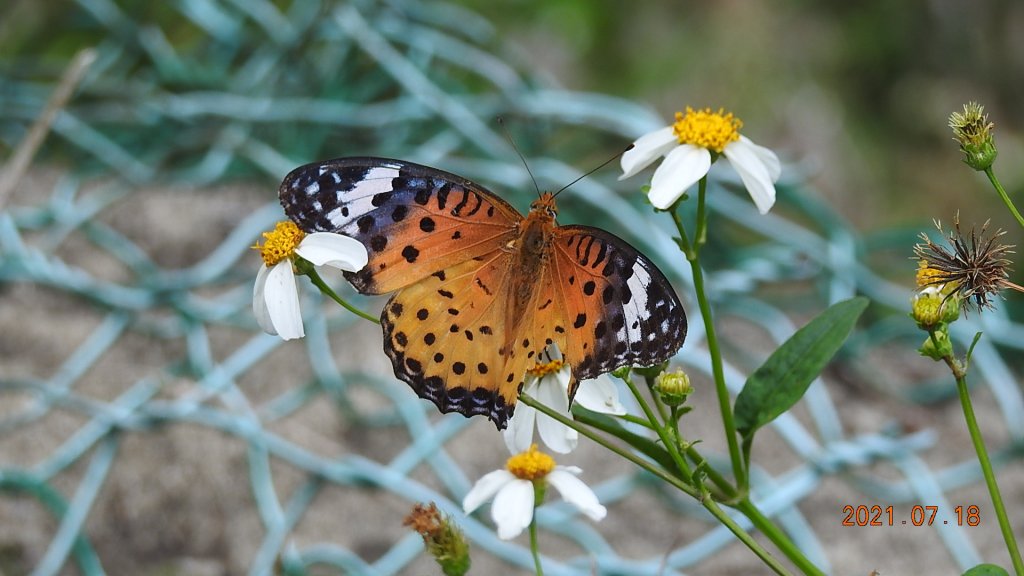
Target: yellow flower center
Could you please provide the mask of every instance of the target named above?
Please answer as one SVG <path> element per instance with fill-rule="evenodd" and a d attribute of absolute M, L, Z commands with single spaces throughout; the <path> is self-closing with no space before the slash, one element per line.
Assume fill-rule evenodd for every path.
<path fill-rule="evenodd" d="M 939 270 L 929 267 L 927 261 L 921 258 L 918 262 L 918 268 L 916 274 L 916 283 L 918 288 L 921 288 L 942 283 L 943 275 Z"/>
<path fill-rule="evenodd" d="M 709 107 L 699 111 L 687 106 L 685 113 L 676 112 L 673 128 L 675 134 L 680 144 L 690 144 L 708 149 L 721 154 L 728 143 L 739 140 L 739 130 L 742 126 L 742 122 L 731 113 L 727 113 L 721 108 L 716 112 L 712 112 Z"/>
<path fill-rule="evenodd" d="M 528 451 L 520 453 L 511 457 L 507 460 L 506 469 L 518 478 L 532 481 L 543 478 L 554 469 L 556 463 L 552 457 L 544 453 L 537 450 L 537 445 L 533 444 Z"/>
<path fill-rule="evenodd" d="M 955 290 L 959 286 L 960 282 L 949 278 L 949 274 L 935 268 L 929 266 L 925 259 L 918 260 L 918 269 L 916 273 L 916 284 L 919 289 L 934 286 L 938 287 L 942 295 L 944 296 Z"/>
<path fill-rule="evenodd" d="M 541 378 L 550 374 L 558 372 L 564 366 L 564 362 L 561 360 L 553 360 L 546 363 L 537 363 L 534 367 L 527 370 L 527 373 L 536 377 L 537 378 Z"/>
<path fill-rule="evenodd" d="M 274 230 L 270 232 L 264 232 L 262 235 L 265 240 L 264 245 L 258 243 L 251 248 L 259 251 L 266 265 L 271 267 L 283 260 L 291 257 L 294 253 L 295 249 L 306 235 L 296 224 L 290 221 L 277 222 Z"/>

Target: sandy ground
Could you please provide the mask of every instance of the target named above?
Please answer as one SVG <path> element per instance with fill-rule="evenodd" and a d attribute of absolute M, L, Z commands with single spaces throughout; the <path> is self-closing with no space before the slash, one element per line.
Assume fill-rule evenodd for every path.
<path fill-rule="evenodd" d="M 122 432 L 118 455 L 87 519 L 86 530 L 109 574 L 244 574 L 265 535 L 248 477 L 247 445 L 235 436 L 196 424 L 168 423 L 143 431 Z M 162 268 L 191 266 L 218 245 L 235 225 L 274 194 L 269 188 L 239 186 L 212 190 L 162 189 L 138 191 L 98 217 L 138 244 Z M 912 504 L 878 501 L 854 490 L 842 475 L 828 477 L 798 508 L 817 534 L 838 575 L 959 574 L 936 530 L 915 526 L 843 527 L 844 505 L 893 505 L 898 519 L 909 517 Z M 74 294 L 33 284 L 0 285 L 0 375 L 5 380 L 52 377 L 103 320 L 104 310 Z M 411 504 L 403 497 L 375 488 L 331 485 L 321 490 L 288 539 L 301 549 L 321 541 L 343 546 L 371 562 L 409 532 L 400 525 Z M 937 444 L 921 456 L 930 467 L 944 466 L 970 458 L 971 448 L 956 401 L 928 407 L 903 404 L 847 375 L 833 373 L 827 388 L 839 408 L 843 427 L 849 435 L 871 433 L 894 421 L 907 430 L 929 426 L 937 431 Z M 324 394 L 267 428 L 322 458 L 337 459 L 354 453 L 385 464 L 411 443 L 405 428 L 367 428 L 350 419 Z M 166 369 L 185 355 L 185 342 L 129 330 L 73 386 L 78 393 L 103 403 L 117 397 L 143 376 L 156 376 L 161 382 L 160 398 L 172 399 L 193 390 L 196 382 Z M 676 500 L 652 490 L 637 490 L 609 507 L 609 517 L 595 527 L 624 558 L 655 558 L 704 534 L 707 525 L 675 513 L 666 503 Z M 56 530 L 56 522 L 35 499 L 0 492 L 0 574 L 26 574 L 43 555 Z M 77 409 L 54 408 L 38 419 L 0 435 L 0 467 L 32 469 L 88 422 Z M 269 400 L 311 377 L 304 345 L 289 342 L 236 382 L 256 412 Z M 470 481 L 501 465 L 508 454 L 492 425 L 479 419 L 447 443 L 448 452 Z M 357 369 L 387 377 L 390 373 L 377 330 L 367 324 L 331 337 L 335 357 L 342 369 Z M 947 492 L 950 505 L 978 505 L 982 524 L 965 530 L 984 560 L 1009 565 L 983 485 L 976 484 Z M 692 411 L 682 423 L 687 436 L 702 439 L 705 452 L 719 451 L 724 445 L 709 383 L 697 379 Z M 109 281 L 128 281 L 125 269 L 84 242 L 80 231 L 74 231 L 54 249 L 54 256 Z M 736 542 L 688 573 L 732 575 L 768 573 L 747 549 Z M 562 461 L 583 467 L 586 482 L 594 485 L 631 469 L 591 443 Z M 754 459 L 772 474 L 784 473 L 800 461 L 773 430 L 757 441 Z M 1024 466 L 1019 459 L 1000 470 L 1000 479 L 1018 534 L 1024 534 Z M 46 203 L 60 174 L 50 171 L 30 174 L 12 200 L 13 207 Z M 925 362 L 910 351 L 895 350 L 873 362 L 903 376 L 893 386 L 910 386 Z M 212 357 L 220 362 L 252 337 L 251 330 L 215 327 L 208 333 Z M 272 457 L 271 471 L 277 496 L 285 502 L 308 478 L 294 466 Z M 1006 441 L 994 403 L 986 388 L 979 388 L 974 395 L 986 437 L 995 445 Z M 56 476 L 52 485 L 70 499 L 87 468 L 88 455 Z M 0 388 L 0 416 L 19 414 L 32 400 L 25 393 Z M 475 574 L 523 574 L 477 549 L 474 553 Z M 388 401 L 368 386 L 355 389 L 355 406 L 370 411 Z M 555 536 L 542 542 L 543 552 L 562 559 L 581 552 Z M 859 468 L 858 472 L 896 481 L 901 476 L 890 463 Z M 420 465 L 411 475 L 428 486 L 440 487 L 435 470 Z M 432 560 L 422 557 L 404 574 L 435 574 Z M 241 261 L 237 269 L 254 277 L 259 262 L 253 253 Z M 743 339 L 745 326 L 726 324 L 726 338 Z M 25 241 L 42 247 L 48 238 L 30 235 Z M 809 424 L 809 415 L 800 407 L 796 417 Z"/>

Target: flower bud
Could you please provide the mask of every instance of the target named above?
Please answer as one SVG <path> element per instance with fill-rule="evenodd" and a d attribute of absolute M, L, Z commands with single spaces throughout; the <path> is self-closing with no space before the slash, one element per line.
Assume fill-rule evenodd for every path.
<path fill-rule="evenodd" d="M 917 293 L 913 298 L 911 316 L 922 330 L 931 331 L 937 329 L 943 321 L 943 304 L 944 300 L 940 293 L 938 288 L 933 286 L 925 288 Z"/>
<path fill-rule="evenodd" d="M 654 389 L 660 395 L 661 399 L 666 405 L 675 407 L 681 405 L 685 402 L 687 397 L 693 390 L 687 374 L 681 369 L 674 372 L 664 372 L 656 377 Z"/>
<path fill-rule="evenodd" d="M 962 301 L 958 293 L 954 292 L 949 294 L 945 294 L 940 290 L 940 294 L 943 294 L 943 302 L 941 309 L 941 321 L 946 324 L 952 323 L 960 318 Z"/>
<path fill-rule="evenodd" d="M 949 119 L 949 125 L 954 134 L 954 138 L 959 144 L 965 155 L 964 162 L 976 170 L 983 171 L 991 167 L 997 155 L 997 151 L 992 134 L 994 124 L 988 121 L 988 117 L 984 112 L 984 107 L 975 102 L 965 103 L 963 112 L 954 112 Z"/>
<path fill-rule="evenodd" d="M 952 343 L 949 337 L 947 327 L 943 324 L 941 329 L 931 332 L 928 338 L 926 339 L 918 350 L 921 355 L 940 361 L 947 357 L 951 357 L 953 353 Z"/>

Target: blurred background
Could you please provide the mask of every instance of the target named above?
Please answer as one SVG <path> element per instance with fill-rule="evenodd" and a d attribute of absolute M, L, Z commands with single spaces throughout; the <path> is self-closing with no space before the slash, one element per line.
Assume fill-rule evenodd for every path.
<path fill-rule="evenodd" d="M 666 119 L 684 106 L 726 108 L 744 120 L 749 134 L 806 167 L 816 190 L 861 228 L 881 228 L 914 220 L 921 197 L 927 197 L 938 218 L 961 209 L 973 221 L 1002 215 L 975 175 L 961 168 L 945 119 L 970 99 L 982 103 L 994 121 L 1003 158 L 1021 156 L 1021 110 L 1024 47 L 1018 31 L 1024 23 L 1024 7 L 1009 0 L 970 4 L 952 1 L 864 2 L 854 6 L 808 2 L 722 2 L 712 5 L 684 2 L 649 2 L 642 9 L 609 0 L 510 1 L 492 2 L 468 0 L 457 3 L 480 17 L 464 20 L 463 36 L 486 34 L 502 59 L 546 85 L 603 93 L 654 106 Z M 94 23 L 112 12 L 106 0 L 62 4 L 12 0 L 0 25 L 0 46 L 11 78 L 52 82 L 76 49 L 102 42 L 110 30 Z M 134 23 L 143 28 L 132 43 L 142 66 L 147 57 L 161 62 L 161 48 L 187 59 L 206 59 L 205 69 L 173 69 L 168 61 L 154 71 L 170 93 L 183 93 L 229 79 L 212 77 L 219 66 L 241 65 L 247 55 L 238 48 L 200 46 L 205 31 L 181 12 L 201 9 L 202 1 L 152 6 L 146 3 L 119 2 Z M 316 96 L 340 87 L 346 72 L 310 85 L 262 83 L 254 76 L 248 93 Z M 998 166 L 1006 188 L 1019 191 L 1024 174 L 1021 163 L 1007 160 Z M 7 124 L 4 141 L 9 147 L 16 141 L 17 129 Z M 332 64 L 322 60 L 317 65 L 326 76 Z M 242 92 L 241 77 L 230 92 Z"/>
<path fill-rule="evenodd" d="M 977 175 L 957 164 L 957 147 L 946 124 L 948 115 L 972 99 L 983 104 L 993 120 L 1004 161 L 998 166 L 1006 188 L 1019 192 L 1024 174 L 1020 162 L 1022 113 L 1018 104 L 1024 96 L 1024 42 L 1018 33 L 1024 23 L 1024 6 L 1009 1 L 968 4 L 952 1 L 910 1 L 895 6 L 882 0 L 847 4 L 804 2 L 652 2 L 639 9 L 616 1 L 468 2 L 475 10 L 491 19 L 514 44 L 515 52 L 548 80 L 571 89 L 598 91 L 653 105 L 668 119 L 685 105 L 728 109 L 745 121 L 745 133 L 805 167 L 814 189 L 861 229 L 875 230 L 896 225 L 919 225 L 921 203 L 926 201 L 935 217 L 946 219 L 959 209 L 966 221 L 992 219 L 1007 228 L 1011 224 Z"/>
<path fill-rule="evenodd" d="M 996 125 L 997 173 L 1014 199 L 1023 187 L 1024 5 L 1016 2 L 915 1 L 898 3 L 521 1 L 81 0 L 60 2 L 8 1 L 0 25 L 0 158 L 16 184 L 0 201 L 0 573 L 165 574 L 424 574 L 435 570 L 401 520 L 416 500 L 435 500 L 467 527 L 478 573 L 528 573 L 531 563 L 522 542 L 497 542 L 484 517 L 463 518 L 457 504 L 474 479 L 505 462 L 505 447 L 489 423 L 436 414 L 392 377 L 376 328 L 324 303 L 303 284 L 308 338 L 287 344 L 260 333 L 250 313 L 252 283 L 260 261 L 249 247 L 282 216 L 275 190 L 283 175 L 301 163 L 347 155 L 398 156 L 473 177 L 524 210 L 534 189 L 496 119 L 500 116 L 544 188 L 560 188 L 687 106 L 725 108 L 744 120 L 743 133 L 778 152 L 785 164 L 778 203 L 768 217 L 759 217 L 729 168 L 712 170 L 713 232 L 706 259 L 734 391 L 777 343 L 830 303 L 860 293 L 874 302 L 839 359 L 793 414 L 782 418 L 755 451 L 760 502 L 817 563 L 833 573 L 954 573 L 982 560 L 1008 564 L 973 457 L 948 372 L 915 354 L 921 335 L 905 317 L 913 280 L 912 245 L 933 220 L 994 223 L 1017 245 L 1022 234 L 983 177 L 963 165 L 946 119 L 971 99 L 982 103 Z M 753 556 L 683 499 L 590 445 L 569 457 L 610 508 L 609 518 L 597 526 L 553 505 L 541 517 L 551 574 L 747 574 L 761 569 Z M 1013 294 L 993 312 L 957 323 L 958 346 L 985 331 L 972 365 L 977 404 L 1019 535 L 1024 521 L 1012 503 L 1024 501 L 1024 404 L 1016 377 L 1024 333 L 1016 320 L 1020 297 Z M 667 218 L 652 213 L 637 190 L 649 174 L 619 183 L 612 167 L 578 183 L 560 198 L 560 221 L 601 225 L 640 247 L 666 271 L 689 311 L 692 332 L 678 360 L 697 382 L 696 405 L 712 405 L 706 355 L 687 270 L 671 240 Z M 913 504 L 982 506 L 982 526 L 899 529 L 839 526 L 844 505 L 893 505 L 907 515 Z M 13 161 L 77 53 L 89 47 L 95 54 L 24 172 Z M 714 410 L 694 411 L 683 424 L 713 454 L 724 446 Z M 363 299 L 345 294 L 375 313 L 384 299 Z"/>

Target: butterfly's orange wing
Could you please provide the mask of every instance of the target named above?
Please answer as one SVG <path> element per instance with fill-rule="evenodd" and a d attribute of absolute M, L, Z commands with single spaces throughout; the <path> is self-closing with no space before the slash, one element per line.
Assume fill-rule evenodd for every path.
<path fill-rule="evenodd" d="M 279 195 L 287 215 L 303 230 L 335 232 L 357 239 L 368 248 L 369 262 L 362 271 L 346 274 L 346 278 L 363 294 L 383 294 L 411 285 L 433 274 L 481 255 L 490 253 L 514 239 L 516 224 L 524 218 L 510 205 L 489 191 L 466 179 L 443 171 L 403 161 L 380 158 L 343 158 L 301 166 L 289 173 L 280 186 Z"/>
<path fill-rule="evenodd" d="M 506 304 L 511 297 L 512 279 L 510 255 L 502 249 L 459 264 L 398 292 L 388 304 L 382 317 L 386 342 L 385 351 L 391 359 L 397 376 L 411 385 L 418 395 L 432 401 L 444 412 L 457 411 L 465 415 L 484 414 L 502 428 L 512 413 L 525 372 L 531 364 L 526 352 L 515 351 L 507 342 L 509 333 L 515 329 L 507 324 Z"/>
<path fill-rule="evenodd" d="M 603 230 L 585 226 L 564 226 L 555 228 L 552 244 L 552 256 L 544 284 L 549 292 L 539 300 L 540 308 L 550 299 L 555 310 L 550 315 L 539 309 L 535 323 L 538 333 L 552 334 L 572 372 L 573 388 L 578 380 L 589 379 L 626 365 L 645 366 L 657 365 L 673 357 L 683 344 L 687 329 L 685 313 L 668 280 L 652 262 L 625 241 Z"/>
<path fill-rule="evenodd" d="M 287 175 L 279 190 L 285 213 L 305 231 L 329 231 L 351 236 L 367 246 L 370 261 L 362 271 L 344 274 L 361 293 L 378 294 L 399 290 L 385 306 L 381 317 L 387 354 L 391 358 L 396 376 L 409 384 L 421 397 L 432 400 L 442 412 L 457 411 L 466 415 L 485 414 L 501 428 L 511 414 L 526 365 L 526 356 L 510 354 L 502 346 L 507 333 L 505 310 L 509 287 L 510 246 L 517 237 L 517 225 L 523 218 L 515 209 L 489 191 L 457 175 L 407 162 L 378 158 L 345 158 L 302 166 Z"/>

